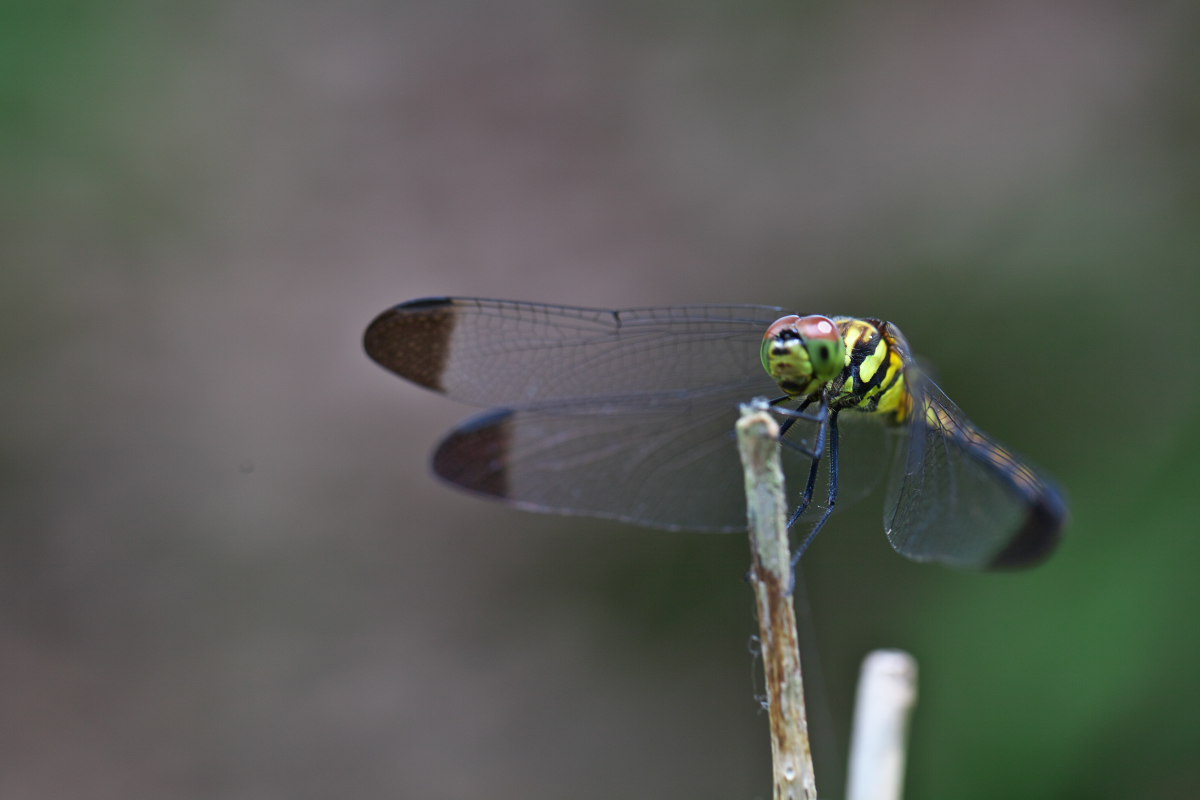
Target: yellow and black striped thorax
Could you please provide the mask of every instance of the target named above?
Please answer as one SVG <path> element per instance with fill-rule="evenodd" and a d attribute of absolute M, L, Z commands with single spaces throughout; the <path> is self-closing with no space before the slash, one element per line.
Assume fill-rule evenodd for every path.
<path fill-rule="evenodd" d="M 829 405 L 835 409 L 850 409 L 878 415 L 891 424 L 901 424 L 909 418 L 912 406 L 912 398 L 905 380 L 905 374 L 909 358 L 907 344 L 899 330 L 886 321 L 870 318 L 833 317 L 833 321 L 841 333 L 846 349 L 845 367 L 841 375 L 831 383 L 832 396 Z"/>

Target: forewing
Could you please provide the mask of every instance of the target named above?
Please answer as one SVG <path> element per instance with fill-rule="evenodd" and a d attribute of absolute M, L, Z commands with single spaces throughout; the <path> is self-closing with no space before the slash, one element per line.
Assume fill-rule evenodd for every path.
<path fill-rule="evenodd" d="M 768 306 L 677 306 L 616 311 L 493 300 L 457 298 L 434 298 L 401 304 L 380 314 L 365 331 L 364 347 L 372 359 L 395 374 L 462 401 L 483 406 L 523 407 L 564 400 L 614 398 L 702 390 L 712 392 L 729 391 L 745 400 L 780 393 L 761 366 L 759 350 L 765 328 L 785 311 Z"/>
<path fill-rule="evenodd" d="M 1031 566 L 1053 551 L 1066 517 L 1066 506 L 1058 490 L 1005 447 L 978 430 L 941 389 L 912 369 L 906 377 L 914 394 L 914 410 L 906 442 L 897 449 L 889 484 L 884 523 L 890 542 L 899 553 L 918 561 L 936 561 L 965 568 L 997 568 Z"/>

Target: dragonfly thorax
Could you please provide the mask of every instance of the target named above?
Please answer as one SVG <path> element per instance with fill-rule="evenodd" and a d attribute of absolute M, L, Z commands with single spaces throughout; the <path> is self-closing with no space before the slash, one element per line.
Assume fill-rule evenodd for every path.
<path fill-rule="evenodd" d="M 832 408 L 849 409 L 874 415 L 889 424 L 898 425 L 909 420 L 913 401 L 907 376 L 909 365 L 907 356 L 908 348 L 903 336 L 897 327 L 883 320 L 837 317 L 835 321 L 841 333 L 846 349 L 846 367 L 842 375 L 833 385 L 834 395 L 829 402 Z"/>
<path fill-rule="evenodd" d="M 766 371 L 785 393 L 793 397 L 802 397 L 820 391 L 841 374 L 847 364 L 847 351 L 839 328 L 830 318 L 817 315 L 802 316 L 788 315 L 777 320 L 767 328 L 761 348 L 761 360 Z"/>

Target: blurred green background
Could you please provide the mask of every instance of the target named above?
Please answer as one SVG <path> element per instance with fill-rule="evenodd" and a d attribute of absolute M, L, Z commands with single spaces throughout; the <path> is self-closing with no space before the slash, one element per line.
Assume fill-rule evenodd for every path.
<path fill-rule="evenodd" d="M 837 797 L 851 695 L 860 658 L 872 647 L 904 647 L 921 661 L 907 796 L 925 798 L 1192 798 L 1200 795 L 1200 647 L 1199 400 L 1194 317 L 1200 294 L 1200 104 L 1196 4 L 982 2 L 969 4 L 465 2 L 2 3 L 0 22 L 0 796 L 28 798 L 623 797 L 767 797 L 769 748 L 748 639 L 755 630 L 743 538 L 663 533 L 595 521 L 523 514 L 453 492 L 428 475 L 427 456 L 442 432 L 471 412 L 387 376 L 360 353 L 360 331 L 379 309 L 424 294 L 469 294 L 600 306 L 737 301 L 890 318 L 937 368 L 943 387 L 983 428 L 1056 475 L 1071 497 L 1073 520 L 1059 554 L 1028 574 L 974 575 L 909 563 L 887 547 L 876 498 L 838 515 L 805 559 L 819 654 L 810 652 L 823 796 Z"/>

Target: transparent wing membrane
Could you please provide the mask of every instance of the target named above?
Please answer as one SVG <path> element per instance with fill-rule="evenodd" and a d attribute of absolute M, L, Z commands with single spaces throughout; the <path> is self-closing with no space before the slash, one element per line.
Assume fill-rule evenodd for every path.
<path fill-rule="evenodd" d="M 668 529 L 738 531 L 746 529 L 743 486 L 734 433 L 739 403 L 780 392 L 761 366 L 759 352 L 765 328 L 785 312 L 766 306 L 680 306 L 616 311 L 478 299 L 432 299 L 403 304 L 381 314 L 366 331 L 365 346 L 372 358 L 395 373 L 466 403 L 508 407 L 473 419 L 449 435 L 434 455 L 435 472 L 452 483 L 527 509 L 607 517 Z M 802 462 L 794 471 L 806 475 L 810 459 L 798 452 L 784 454 L 788 461 Z M 802 425 L 793 438 L 802 445 L 815 436 Z"/>
<path fill-rule="evenodd" d="M 678 306 L 615 311 L 490 300 L 462 299 L 434 299 L 399 305 L 381 314 L 366 331 L 365 346 L 370 357 L 396 374 L 474 405 L 515 407 L 544 404 L 551 401 L 725 389 L 744 392 L 746 400 L 780 393 L 760 364 L 759 350 L 765 328 L 783 313 L 782 309 L 763 306 Z"/>
<path fill-rule="evenodd" d="M 981 432 L 931 380 L 914 380 L 914 411 L 905 445 L 897 450 L 889 483 L 884 522 L 889 540 L 898 552 L 916 561 L 935 561 L 966 568 L 1021 566 L 1038 561 L 1054 547 L 1066 510 L 1059 492 L 998 443 Z"/>

